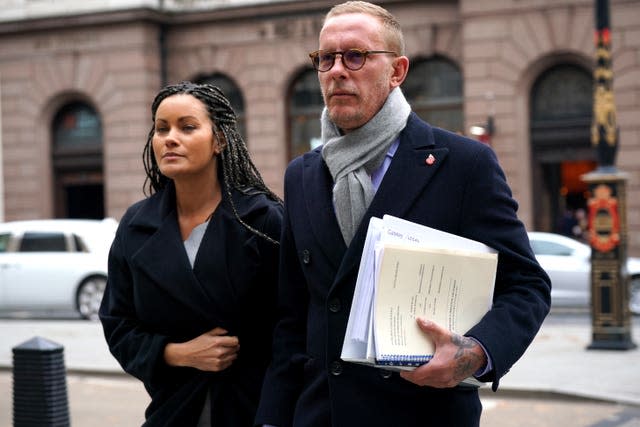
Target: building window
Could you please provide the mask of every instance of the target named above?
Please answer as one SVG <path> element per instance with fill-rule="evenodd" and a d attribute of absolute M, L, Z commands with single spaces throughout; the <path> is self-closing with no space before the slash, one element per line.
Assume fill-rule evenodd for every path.
<path fill-rule="evenodd" d="M 532 178 L 534 203 L 534 228 L 543 231 L 552 231 L 579 238 L 582 233 L 567 225 L 582 221 L 586 208 L 587 185 L 580 177 L 596 168 L 595 151 L 591 145 L 590 125 L 592 120 L 593 96 L 593 81 L 590 71 L 577 65 L 564 63 L 556 65 L 544 71 L 533 83 L 530 96 L 530 122 L 532 158 Z"/>
<path fill-rule="evenodd" d="M 305 153 L 321 145 L 321 134 L 320 117 L 324 104 L 316 71 L 310 68 L 301 72 L 294 80 L 291 85 L 289 93 L 288 113 L 289 133 L 289 158 L 292 159 Z"/>
<path fill-rule="evenodd" d="M 61 151 L 74 148 L 85 151 L 92 151 L 99 150 L 102 143 L 102 132 L 100 120 L 94 109 L 90 106 L 81 102 L 74 102 L 68 104 L 61 108 L 55 117 L 53 122 L 54 142 L 55 149 Z"/>
<path fill-rule="evenodd" d="M 457 66 L 444 58 L 434 57 L 413 62 L 409 70 L 407 77 L 402 86 L 403 91 L 414 112 L 424 120 L 434 126 L 440 127 L 455 132 L 463 132 L 463 82 L 461 72 Z"/>
<path fill-rule="evenodd" d="M 220 73 L 210 75 L 201 77 L 195 80 L 199 83 L 206 83 L 218 87 L 229 101 L 236 115 L 238 127 L 240 134 L 247 144 L 245 109 L 244 99 L 239 88 L 231 79 Z"/>
<path fill-rule="evenodd" d="M 93 107 L 84 102 L 74 101 L 62 106 L 54 116 L 51 127 L 53 145 L 52 150 L 52 159 L 54 182 L 55 217 L 62 218 L 85 218 L 100 219 L 104 218 L 104 199 L 102 141 L 102 126 L 100 117 Z"/>
<path fill-rule="evenodd" d="M 541 75 L 533 86 L 532 93 L 532 118 L 534 124 L 541 124 L 546 121 L 560 123 L 577 119 L 590 124 L 592 112 L 593 85 L 591 74 L 586 70 L 574 65 L 563 64 L 551 68 Z"/>

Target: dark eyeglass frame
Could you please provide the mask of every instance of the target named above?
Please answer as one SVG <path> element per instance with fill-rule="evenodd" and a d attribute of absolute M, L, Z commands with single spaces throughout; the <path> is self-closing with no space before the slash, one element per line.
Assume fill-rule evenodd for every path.
<path fill-rule="evenodd" d="M 372 54 L 391 54 L 395 56 L 400 56 L 397 52 L 382 50 L 366 50 L 354 48 L 344 51 L 327 52 L 322 50 L 319 50 L 309 53 L 310 58 L 314 69 L 319 72 L 328 72 L 335 64 L 336 57 L 339 53 L 343 66 L 347 69 L 353 71 L 357 71 L 364 67 L 367 57 Z M 362 64 L 355 68 L 349 65 L 345 59 L 345 53 L 356 53 L 362 56 Z M 333 60 L 330 67 L 326 69 L 320 69 L 320 55 L 327 55 L 332 56 Z"/>

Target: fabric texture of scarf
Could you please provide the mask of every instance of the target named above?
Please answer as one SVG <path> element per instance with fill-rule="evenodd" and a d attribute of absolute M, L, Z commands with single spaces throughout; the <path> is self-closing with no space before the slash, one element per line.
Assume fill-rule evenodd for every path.
<path fill-rule="evenodd" d="M 390 92 L 382 108 L 371 120 L 361 127 L 347 134 L 341 134 L 338 128 L 329 118 L 327 108 L 323 110 L 321 118 L 322 155 L 334 180 L 333 195 L 334 207 L 340 229 L 346 244 L 349 245 L 361 221 L 375 194 L 370 175 L 381 166 L 390 147 L 406 124 L 411 108 L 398 86 Z"/>

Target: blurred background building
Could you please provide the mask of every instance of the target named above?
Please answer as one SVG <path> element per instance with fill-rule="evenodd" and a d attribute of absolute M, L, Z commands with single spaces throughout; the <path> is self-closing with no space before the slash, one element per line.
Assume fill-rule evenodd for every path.
<path fill-rule="evenodd" d="M 143 197 L 142 149 L 151 126 L 149 104 L 162 85 L 187 80 L 212 82 L 223 88 L 237 112 L 249 149 L 268 186 L 282 195 L 283 173 L 290 159 L 319 144 L 320 130 L 318 118 L 323 104 L 316 75 L 306 54 L 316 49 L 323 16 L 335 1 L 231 0 L 0 0 L 0 220 L 55 217 L 119 218 L 130 204 Z M 498 155 L 520 206 L 520 216 L 529 229 L 570 233 L 585 207 L 587 188 L 579 176 L 596 168 L 596 155 L 590 141 L 593 98 L 594 40 L 593 0 L 389 0 L 376 2 L 390 10 L 403 25 L 411 67 L 403 89 L 414 110 L 432 124 L 489 142 Z M 627 205 L 630 255 L 640 255 L 640 0 L 611 0 L 611 13 L 614 90 L 620 132 L 617 168 L 629 174 Z"/>

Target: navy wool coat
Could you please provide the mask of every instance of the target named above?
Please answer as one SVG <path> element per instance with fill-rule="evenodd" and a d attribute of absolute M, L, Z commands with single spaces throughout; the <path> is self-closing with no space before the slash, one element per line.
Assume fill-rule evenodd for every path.
<path fill-rule="evenodd" d="M 274 344 L 274 359 L 267 373 L 257 418 L 257 422 L 279 426 L 473 426 L 478 425 L 481 411 L 477 389 L 460 387 L 441 389 L 417 386 L 388 371 L 341 361 L 340 356 L 369 218 L 389 214 L 485 243 L 500 252 L 492 310 L 465 335 L 474 337 L 483 344 L 493 362 L 493 372 L 481 380 L 493 382 L 494 391 L 500 379 L 521 356 L 536 334 L 550 308 L 550 282 L 531 251 L 525 228 L 516 216 L 517 206 L 493 151 L 486 145 L 428 125 L 412 113 L 400 137 L 399 146 L 378 190 L 350 246 L 346 247 L 339 230 L 332 203 L 332 178 L 318 148 L 294 160 L 288 167 L 285 178 L 285 214 L 281 244 L 280 299 L 282 315 L 276 328 Z M 424 161 L 431 155 L 436 159 L 433 163 Z"/>
<path fill-rule="evenodd" d="M 209 391 L 213 426 L 251 426 L 258 402 L 260 387 L 271 352 L 272 329 L 274 324 L 277 284 L 278 246 L 249 231 L 237 221 L 225 195 L 209 222 L 192 270 L 178 227 L 174 186 L 170 183 L 165 189 L 130 207 L 122 219 L 109 255 L 108 282 L 100 310 L 100 316 L 109 348 L 124 370 L 142 381 L 151 398 L 151 402 L 145 413 L 147 426 L 195 426 L 203 407 L 205 397 Z M 222 327 L 240 339 L 239 355 L 230 368 L 218 373 L 205 372 L 192 368 L 169 367 L 164 361 L 163 354 L 166 343 L 187 341 L 215 327 Z M 282 206 L 260 194 L 247 195 L 233 190 L 232 194 L 240 217 L 248 224 L 277 240 L 281 230 Z"/>

